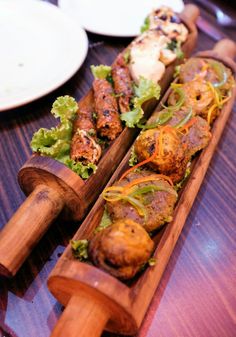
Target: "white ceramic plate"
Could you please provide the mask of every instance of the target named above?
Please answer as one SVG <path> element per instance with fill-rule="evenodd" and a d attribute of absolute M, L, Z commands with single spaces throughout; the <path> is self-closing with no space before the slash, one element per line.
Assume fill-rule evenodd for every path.
<path fill-rule="evenodd" d="M 58 4 L 60 8 L 73 18 L 79 21 L 82 26 L 87 30 L 91 32 L 111 36 L 129 37 L 138 35 L 141 27 L 145 18 L 153 8 L 157 8 L 164 4 L 164 5 L 172 7 L 175 11 L 179 12 L 183 10 L 184 5 L 182 0 L 58 0 Z"/>
<path fill-rule="evenodd" d="M 0 39 L 1 43 L 0 60 L 0 111 L 11 109 L 32 101 L 54 90 L 67 81 L 79 68 L 83 62 L 87 54 L 88 46 L 88 41 L 86 33 L 74 20 L 72 20 L 54 5 L 44 2 L 28 0 L 0 0 Z"/>

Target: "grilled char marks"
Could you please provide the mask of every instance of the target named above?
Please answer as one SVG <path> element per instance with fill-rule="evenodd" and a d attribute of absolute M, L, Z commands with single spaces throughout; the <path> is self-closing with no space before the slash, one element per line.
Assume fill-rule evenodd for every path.
<path fill-rule="evenodd" d="M 217 74 L 212 66 L 207 66 L 210 65 L 209 60 L 213 62 L 215 65 L 224 67 L 226 72 L 229 73 L 229 69 L 228 69 L 221 63 L 214 60 L 199 58 L 191 58 L 185 63 L 180 67 L 179 82 L 182 83 L 186 83 L 198 78 L 202 80 L 208 81 L 212 83 L 220 80 Z"/>
<path fill-rule="evenodd" d="M 101 148 L 100 146 L 93 137 L 89 136 L 87 132 L 83 130 L 78 130 L 76 134 L 73 137 L 71 147 L 71 159 L 75 160 L 77 162 L 81 162 L 85 165 L 89 164 L 90 163 L 96 164 L 98 162 L 101 155 Z"/>
<path fill-rule="evenodd" d="M 194 155 L 194 154 L 207 146 L 211 137 L 210 128 L 210 127 L 206 120 L 198 116 L 195 117 L 196 121 L 189 129 L 189 132 L 184 134 L 181 139 L 182 143 L 186 145 L 186 150 L 190 156 Z"/>
<path fill-rule="evenodd" d="M 186 154 L 185 150 L 182 145 L 181 138 L 175 131 L 171 132 L 167 131 L 168 132 L 163 131 L 165 127 L 161 127 L 144 131 L 137 139 L 135 143 L 135 152 L 138 157 L 138 161 L 140 162 L 149 158 L 154 152 L 154 148 L 158 147 L 158 151 L 157 156 L 150 161 L 147 165 L 154 170 L 165 175 L 170 176 L 174 183 L 182 179 L 182 177 L 184 174 L 189 158 Z M 160 153 L 159 149 L 162 150 Z"/>
<path fill-rule="evenodd" d="M 145 206 L 147 214 L 147 218 L 140 216 L 136 209 L 129 203 L 125 201 L 107 202 L 107 209 L 110 216 L 113 221 L 117 221 L 119 219 L 131 219 L 136 222 L 143 226 L 143 227 L 148 233 L 158 228 L 171 218 L 173 211 L 174 206 L 177 199 L 177 195 L 174 190 L 168 182 L 162 179 L 139 183 L 135 188 L 144 188 L 148 186 L 156 186 L 157 190 L 151 191 L 142 195 L 142 202 Z M 131 173 L 126 177 L 120 181 L 115 184 L 115 186 L 126 186 L 130 182 L 144 177 L 155 176 L 153 172 L 145 170 L 138 173 Z"/>
<path fill-rule="evenodd" d="M 187 107 L 191 107 L 194 113 L 198 114 L 204 118 L 206 118 L 209 106 L 211 106 L 214 102 L 214 95 L 212 95 L 212 92 L 207 82 L 200 81 L 196 79 L 196 80 L 191 81 L 191 85 L 190 83 L 186 83 L 181 86 L 181 90 L 184 92 L 185 100 L 184 105 Z M 172 92 L 169 97 L 168 100 L 168 104 L 172 106 L 174 106 L 178 100 L 178 94 L 177 96 L 175 92 Z"/>
<path fill-rule="evenodd" d="M 123 54 L 119 54 L 115 62 L 112 66 L 112 77 L 114 82 L 114 86 L 115 92 L 117 96 L 119 108 L 120 108 L 120 112 L 123 113 L 128 112 L 130 109 L 130 100 L 133 94 L 132 86 L 132 82 L 130 74 L 129 69 L 125 61 Z"/>
<path fill-rule="evenodd" d="M 93 83 L 94 94 L 95 108 L 97 115 L 97 130 L 99 134 L 103 137 L 107 137 L 108 139 L 113 140 L 117 137 L 122 130 L 122 127 L 119 115 L 117 102 L 114 93 L 113 89 L 110 83 L 105 79 L 95 79 Z"/>
<path fill-rule="evenodd" d="M 90 163 L 96 164 L 98 162 L 101 155 L 101 149 L 100 145 L 96 142 L 96 127 L 93 118 L 94 107 L 91 101 L 89 104 L 85 103 L 79 103 L 79 107 L 77 115 L 73 125 L 73 136 L 72 140 L 71 145 L 70 157 L 77 162 L 79 161 L 86 165 Z"/>
<path fill-rule="evenodd" d="M 192 116 L 189 121 L 189 126 L 187 131 L 179 133 L 180 138 L 183 145 L 187 153 L 187 157 L 194 155 L 198 151 L 206 147 L 211 137 L 210 127 L 206 120 L 199 116 Z M 171 118 L 165 123 L 162 125 L 168 125 L 174 127 L 183 121 L 189 113 L 189 109 L 183 108 L 179 110 L 174 112 Z M 162 110 L 153 114 L 149 120 L 147 124 L 150 125 L 155 123 L 159 119 L 160 119 L 164 112 L 165 114 L 167 110 Z M 154 148 L 154 142 L 148 151 L 153 154 Z M 191 122 L 194 118 L 194 123 Z"/>
<path fill-rule="evenodd" d="M 78 129 L 90 132 L 92 129 L 94 133 L 94 137 L 96 137 L 96 126 L 93 117 L 94 109 L 94 105 L 92 100 L 89 102 L 83 102 L 83 101 L 78 103 L 79 108 L 77 114 L 76 118 L 73 125 L 73 134 L 75 134 L 76 133 Z"/>

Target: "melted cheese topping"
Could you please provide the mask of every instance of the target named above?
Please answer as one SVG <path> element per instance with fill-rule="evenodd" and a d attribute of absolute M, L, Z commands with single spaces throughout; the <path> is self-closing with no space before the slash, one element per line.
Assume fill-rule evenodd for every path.
<path fill-rule="evenodd" d="M 130 68 L 131 76 L 137 84 L 141 76 L 148 79 L 152 80 L 156 83 L 160 80 L 163 75 L 165 71 L 165 66 L 160 60 L 161 50 L 166 47 L 167 43 L 170 42 L 168 38 L 164 36 L 160 36 L 158 32 L 154 31 L 148 31 L 135 40 L 131 48 L 130 59 Z"/>
<path fill-rule="evenodd" d="M 184 42 L 187 38 L 188 32 L 187 28 L 181 23 L 179 25 L 178 23 L 164 22 L 161 26 L 161 30 L 171 39 L 175 37 L 178 41 Z"/>
<path fill-rule="evenodd" d="M 160 61 L 164 63 L 165 65 L 166 66 L 173 62 L 176 58 L 176 54 L 172 50 L 165 48 L 163 48 L 160 52 Z"/>
<path fill-rule="evenodd" d="M 156 84 L 163 76 L 165 71 L 165 67 L 174 61 L 177 57 L 175 51 L 169 49 L 167 45 L 174 41 L 183 43 L 187 39 L 188 31 L 186 27 L 181 23 L 179 18 L 174 13 L 171 9 L 164 7 L 160 9 L 152 12 L 149 17 L 150 21 L 150 30 L 147 31 L 139 36 L 131 45 L 130 60 L 129 68 L 132 77 L 135 82 L 138 83 L 141 76 L 147 79 L 153 80 Z"/>
<path fill-rule="evenodd" d="M 149 16 L 149 23 L 150 21 L 149 29 L 157 29 L 161 31 L 167 36 L 171 39 L 175 38 L 179 41 L 183 42 L 187 39 L 188 31 L 184 24 L 182 24 L 178 16 L 174 13 L 172 9 L 164 6 L 156 10 L 153 10 Z"/>

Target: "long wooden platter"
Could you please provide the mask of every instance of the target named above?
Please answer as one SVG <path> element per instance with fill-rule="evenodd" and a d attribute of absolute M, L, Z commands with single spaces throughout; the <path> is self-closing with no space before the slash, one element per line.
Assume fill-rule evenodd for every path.
<path fill-rule="evenodd" d="M 75 173 L 62 164 L 50 158 L 37 155 L 33 155 L 20 170 L 18 176 L 18 180 L 22 189 L 28 197 L 26 200 L 3 229 L 0 234 L 0 274 L 7 276 L 14 276 L 33 248 L 47 230 L 52 221 L 60 214 L 66 220 L 79 220 L 84 217 L 88 209 L 95 200 L 113 173 L 124 156 L 137 135 L 138 131 L 137 129 L 124 128 L 122 132 L 106 151 L 99 162 L 97 172 L 85 181 Z M 188 37 L 182 48 L 187 58 L 191 53 L 196 44 L 197 34 L 195 23 L 199 14 L 198 8 L 193 5 L 186 5 L 184 10 L 180 16 L 181 20 L 185 23 L 189 31 Z M 178 60 L 166 68 L 165 74 L 160 82 L 163 95 L 172 79 L 175 67 L 179 62 Z M 157 100 L 150 100 L 144 108 L 146 116 L 149 116 L 157 104 Z M 87 103 L 93 99 L 93 92 L 92 88 L 81 101 Z M 14 249 L 9 249 L 10 246 L 14 246 Z"/>
<path fill-rule="evenodd" d="M 208 146 L 203 150 L 195 161 L 190 177 L 182 192 L 174 213 L 173 221 L 154 237 L 156 248 L 154 255 L 157 262 L 155 266 L 150 267 L 131 283 L 127 285 L 92 265 L 80 262 L 73 257 L 70 245 L 66 249 L 50 275 L 48 281 L 48 287 L 55 297 L 66 307 L 58 323 L 53 331 L 52 336 L 57 337 L 67 336 L 72 337 L 100 336 L 104 328 L 110 331 L 128 335 L 132 335 L 136 333 L 142 321 L 177 241 L 202 182 L 210 162 L 232 109 L 236 95 L 236 89 L 233 87 L 231 99 L 224 106 L 212 129 L 212 137 Z M 196 54 L 200 57 L 208 57 L 219 60 L 232 69 L 236 79 L 236 65 L 232 60 L 236 55 L 236 44 L 229 40 L 223 40 L 215 46 L 214 50 Z M 93 232 L 100 222 L 104 208 L 104 200 L 100 197 L 75 235 L 74 240 L 91 238 Z M 127 169 L 130 152 L 125 157 L 108 183 L 110 186 Z M 171 91 L 169 88 L 163 99 L 163 103 L 165 103 Z M 160 103 L 156 110 L 162 110 Z"/>

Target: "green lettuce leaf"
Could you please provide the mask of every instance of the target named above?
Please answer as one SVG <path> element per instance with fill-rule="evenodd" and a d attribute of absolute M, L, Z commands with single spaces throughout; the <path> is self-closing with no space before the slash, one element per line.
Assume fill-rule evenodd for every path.
<path fill-rule="evenodd" d="M 107 79 L 107 77 L 111 76 L 111 68 L 110 66 L 102 65 L 97 66 L 91 65 L 91 71 L 95 79 Z"/>
<path fill-rule="evenodd" d="M 155 266 L 157 262 L 156 258 L 153 257 L 148 260 L 148 265 L 152 267 L 153 266 Z"/>
<path fill-rule="evenodd" d="M 51 157 L 67 166 L 81 177 L 81 178 L 86 179 L 93 173 L 96 171 L 97 167 L 95 164 L 90 163 L 87 165 L 85 165 L 80 162 L 76 162 L 70 158 L 70 149 L 72 136 L 73 120 L 78 110 L 78 105 L 74 98 L 67 96 L 63 96 L 58 98 L 53 104 L 51 112 L 55 117 L 60 119 L 60 124 L 57 126 L 50 129 L 42 128 L 35 132 L 32 138 L 31 145 L 32 150 L 41 154 L 47 156 Z"/>
<path fill-rule="evenodd" d="M 125 113 L 122 113 L 120 116 L 121 120 L 125 122 L 126 126 L 130 128 L 134 128 L 136 125 L 140 120 L 143 116 L 144 113 L 141 107 L 139 107 Z"/>
<path fill-rule="evenodd" d="M 67 95 L 66 96 L 62 96 L 57 98 L 55 102 L 53 104 L 51 112 L 56 118 L 60 118 L 61 125 L 67 123 L 68 120 L 73 120 L 74 117 L 78 110 L 78 105 L 74 98 Z"/>
<path fill-rule="evenodd" d="M 129 160 L 129 166 L 133 167 L 134 166 L 138 163 L 138 158 L 136 152 L 135 154 L 134 146 L 132 146 L 130 159 Z"/>
<path fill-rule="evenodd" d="M 135 94 L 136 96 L 134 100 L 134 106 L 141 105 L 146 101 L 154 97 L 154 98 L 159 99 L 161 89 L 159 85 L 155 83 L 151 80 L 147 79 L 143 77 L 140 77 L 139 84 L 139 85 L 134 87 Z"/>
<path fill-rule="evenodd" d="M 173 76 L 174 78 L 178 77 L 180 73 L 181 65 L 177 65 L 176 67 L 175 65 L 175 70 Z"/>
<path fill-rule="evenodd" d="M 31 147 L 34 152 L 40 152 L 40 154 L 53 157 L 53 158 L 57 159 L 64 155 L 70 151 L 70 145 L 72 130 L 72 124 L 68 123 L 65 125 L 61 125 L 58 127 L 54 127 L 49 130 L 44 128 L 39 129 L 38 131 L 34 133 L 31 143 Z"/>
<path fill-rule="evenodd" d="M 181 189 L 188 178 L 191 172 L 191 162 L 188 162 L 188 163 L 183 179 L 178 183 L 176 183 L 174 187 L 176 191 L 179 191 Z"/>
<path fill-rule="evenodd" d="M 32 138 L 31 145 L 32 150 L 39 153 L 43 155 L 50 156 L 54 158 L 59 160 L 63 156 L 69 152 L 70 148 L 70 143 L 72 136 L 72 129 L 73 125 L 72 122 L 76 114 L 78 109 L 78 105 L 74 98 L 67 96 L 60 96 L 53 104 L 51 112 L 55 117 L 60 119 L 59 125 L 50 129 L 42 128 L 35 132 Z"/>
<path fill-rule="evenodd" d="M 95 230 L 95 234 L 96 233 L 104 229 L 112 224 L 112 221 L 108 212 L 106 206 L 105 206 L 102 218 L 99 224 Z"/>
<path fill-rule="evenodd" d="M 170 43 L 168 43 L 166 48 L 172 51 L 176 54 L 176 57 L 180 59 L 184 58 L 184 54 L 181 48 L 181 41 L 172 40 Z"/>
<path fill-rule="evenodd" d="M 81 178 L 85 179 L 89 178 L 90 175 L 96 172 L 97 168 L 98 167 L 94 164 L 93 163 L 89 163 L 86 165 L 80 162 L 76 162 L 73 160 L 69 158 L 69 156 L 62 162 L 67 166 L 73 171 L 78 174 Z"/>
<path fill-rule="evenodd" d="M 130 60 L 130 56 L 131 50 L 128 48 L 123 55 L 124 59 L 126 64 L 129 64 Z"/>
<path fill-rule="evenodd" d="M 82 240 L 71 240 L 70 242 L 72 250 L 74 257 L 80 260 L 81 261 L 87 260 L 88 258 L 88 240 L 84 239 Z"/>
<path fill-rule="evenodd" d="M 143 25 L 142 25 L 140 30 L 141 32 L 142 33 L 148 30 L 149 30 L 150 26 L 150 20 L 149 16 L 147 16 L 144 21 Z"/>
<path fill-rule="evenodd" d="M 136 96 L 133 101 L 133 110 L 129 111 L 120 115 L 121 120 L 125 122 L 126 126 L 131 127 L 129 128 L 135 127 L 138 123 L 143 117 L 144 116 L 144 112 L 142 108 L 142 104 L 149 100 L 153 98 L 159 99 L 161 89 L 159 85 L 155 83 L 151 80 L 145 79 L 144 77 L 140 77 L 139 85 L 134 87 L 135 96 Z"/>

